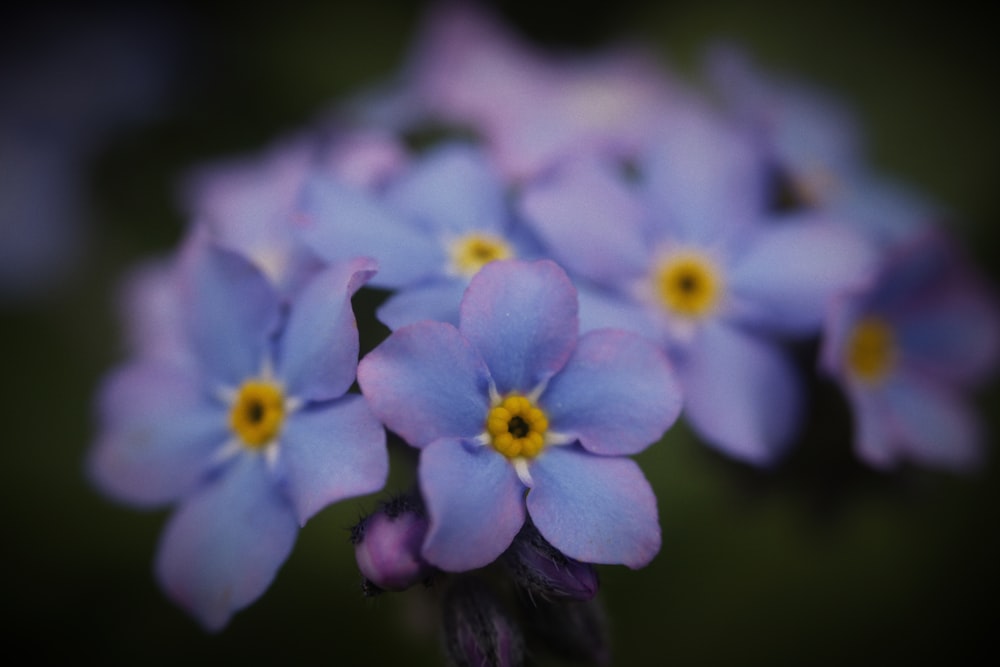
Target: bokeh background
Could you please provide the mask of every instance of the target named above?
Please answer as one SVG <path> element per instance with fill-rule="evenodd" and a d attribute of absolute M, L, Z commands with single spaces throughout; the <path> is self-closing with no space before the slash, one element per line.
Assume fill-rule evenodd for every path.
<path fill-rule="evenodd" d="M 122 277 L 135 263 L 173 250 L 186 224 L 176 199 L 179 179 L 190 169 L 209 161 L 257 152 L 315 119 L 339 98 L 393 74 L 400 65 L 426 3 L 370 0 L 362 3 L 233 3 L 215 1 L 162 3 L 87 3 L 86 8 L 49 2 L 0 9 L 0 111 L 18 106 L 34 57 L 59 63 L 58 49 L 86 24 L 116 21 L 121 9 L 151 19 L 160 31 L 135 41 L 133 65 L 147 48 L 162 49 L 136 80 L 150 88 L 130 112 L 92 129 L 57 182 L 41 181 L 39 203 L 78 196 L 72 227 L 60 231 L 73 242 L 32 288 L 4 293 L 0 305 L 0 526 L 4 649 L 33 663 L 437 665 L 442 662 L 431 595 L 421 590 L 363 599 L 347 530 L 381 495 L 332 506 L 309 523 L 269 592 L 218 635 L 207 635 L 159 592 L 152 575 L 153 553 L 167 512 L 139 512 L 99 497 L 83 477 L 82 460 L 94 434 L 93 397 L 101 376 L 124 357 L 124 346 L 116 308 Z M 836 390 L 821 384 L 808 431 L 786 461 L 769 472 L 748 468 L 717 456 L 678 427 L 638 458 L 658 496 L 665 545 L 654 563 L 642 571 L 603 566 L 601 599 L 607 608 L 616 665 L 897 664 L 921 659 L 961 665 L 994 653 L 1000 576 L 1000 455 L 995 446 L 982 473 L 966 477 L 909 468 L 879 474 L 854 461 L 849 442 L 850 421 Z M 719 38 L 743 44 L 765 68 L 798 76 L 828 88 L 856 106 L 869 133 L 871 162 L 950 206 L 957 215 L 947 223 L 995 282 L 998 278 L 1000 68 L 992 23 L 966 3 L 864 3 L 851 1 L 723 0 L 644 2 L 620 0 L 608 3 L 499 2 L 494 5 L 514 28 L 540 44 L 587 49 L 628 37 L 646 41 L 669 67 L 693 75 L 704 47 Z M 54 93 L 67 80 L 78 87 L 52 104 L 73 119 L 120 92 L 73 74 L 48 80 L 38 73 L 37 87 Z M 1000 434 L 1000 386 L 996 381 L 975 397 L 991 434 Z M 26 173 L 10 153 L 0 156 L 0 198 Z M 388 489 L 404 489 L 409 477 L 398 460 Z M 370 318 L 367 296 L 357 306 Z"/>

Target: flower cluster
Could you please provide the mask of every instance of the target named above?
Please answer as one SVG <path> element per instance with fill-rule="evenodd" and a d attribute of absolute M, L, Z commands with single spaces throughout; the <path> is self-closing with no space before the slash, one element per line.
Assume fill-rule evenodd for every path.
<path fill-rule="evenodd" d="M 387 442 L 416 450 L 415 489 L 382 503 L 351 532 L 365 592 L 402 591 L 421 582 L 440 589 L 447 651 L 454 664 L 520 664 L 527 644 L 593 663 L 608 661 L 595 564 L 648 565 L 661 547 L 655 492 L 632 457 L 654 443 L 681 417 L 706 445 L 749 465 L 774 465 L 797 441 L 809 403 L 804 374 L 819 369 L 841 386 L 855 414 L 855 451 L 868 464 L 884 468 L 905 460 L 966 470 L 983 458 L 976 418 L 960 393 L 996 366 L 1000 315 L 989 289 L 935 224 L 939 209 L 868 171 L 846 112 L 816 93 L 768 78 L 731 48 L 712 52 L 707 78 L 719 100 L 681 83 L 646 52 L 624 48 L 584 58 L 544 53 L 522 43 L 477 9 L 447 5 L 430 15 L 401 78 L 344 104 L 335 123 L 321 122 L 256 157 L 200 168 L 185 181 L 190 230 L 177 254 L 135 273 L 125 298 L 133 359 L 108 377 L 100 394 L 100 433 L 88 463 L 100 489 L 128 503 L 176 505 L 157 555 L 157 575 L 166 593 L 214 631 L 263 593 L 293 546 L 298 526 L 332 502 L 380 491 L 388 474 Z M 362 288 L 389 292 L 376 315 L 391 332 L 363 357 L 351 297 Z M 789 345 L 802 340 L 821 343 L 811 370 L 793 360 Z M 510 585 L 511 597 L 481 573 L 488 569 Z"/>

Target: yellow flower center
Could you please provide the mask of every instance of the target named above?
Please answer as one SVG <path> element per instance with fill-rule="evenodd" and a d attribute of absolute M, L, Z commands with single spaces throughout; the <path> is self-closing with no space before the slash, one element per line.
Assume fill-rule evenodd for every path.
<path fill-rule="evenodd" d="M 710 259 L 698 253 L 686 252 L 673 255 L 661 262 L 654 275 L 654 281 L 657 295 L 666 309 L 674 314 L 694 318 L 706 315 L 715 307 L 721 295 L 722 285 L 718 270 Z"/>
<path fill-rule="evenodd" d="M 878 382 L 886 376 L 895 362 L 896 350 L 893 332 L 888 324 L 879 318 L 870 317 L 860 320 L 855 327 L 847 347 L 847 361 L 849 369 L 860 379 L 867 382 Z"/>
<path fill-rule="evenodd" d="M 509 459 L 521 457 L 532 458 L 540 452 L 544 444 L 544 440 L 548 427 L 547 415 L 526 397 L 518 394 L 510 394 L 498 404 L 490 409 L 486 421 L 486 428 L 491 438 L 491 443 L 494 448 Z"/>
<path fill-rule="evenodd" d="M 240 387 L 230 412 L 229 419 L 230 426 L 245 446 L 251 449 L 260 449 L 274 440 L 281 428 L 285 414 L 284 396 L 280 387 L 268 381 L 249 380 Z"/>
<path fill-rule="evenodd" d="M 455 240 L 448 246 L 452 269 L 458 274 L 471 277 L 477 273 L 482 267 L 491 262 L 513 257 L 513 252 L 509 244 L 502 238 L 490 234 L 470 233 Z"/>

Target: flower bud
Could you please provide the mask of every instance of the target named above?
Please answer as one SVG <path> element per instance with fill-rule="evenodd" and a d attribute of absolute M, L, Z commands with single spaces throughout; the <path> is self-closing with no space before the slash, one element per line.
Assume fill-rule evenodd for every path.
<path fill-rule="evenodd" d="M 519 627 L 505 611 L 491 591 L 479 579 L 472 577 L 462 577 L 454 582 L 447 591 L 443 600 L 443 625 L 446 651 L 450 667 L 518 667 L 523 664 L 523 641 Z"/>
<path fill-rule="evenodd" d="M 568 557 L 548 543 L 529 519 L 524 525 L 509 548 L 502 556 L 502 560 L 516 583 L 531 596 L 538 595 L 545 599 L 558 598 L 569 598 L 579 600 L 592 600 L 598 589 L 598 578 L 596 570 L 591 564 L 581 562 Z"/>
<path fill-rule="evenodd" d="M 375 595 L 383 591 L 401 591 L 429 578 L 434 568 L 421 557 L 421 546 L 428 527 L 428 521 L 418 496 L 402 495 L 382 504 L 373 514 L 363 519 L 352 530 L 351 539 L 355 546 L 355 555 L 359 569 L 365 580 L 362 587 L 365 595 Z"/>

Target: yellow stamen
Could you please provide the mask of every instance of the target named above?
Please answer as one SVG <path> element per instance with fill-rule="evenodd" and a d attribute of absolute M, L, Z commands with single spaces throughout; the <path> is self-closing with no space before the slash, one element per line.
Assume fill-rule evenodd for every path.
<path fill-rule="evenodd" d="M 654 275 L 655 288 L 663 306 L 673 314 L 693 318 L 704 316 L 713 310 L 721 296 L 722 286 L 719 273 L 715 265 L 708 257 L 696 252 L 682 252 L 668 257 L 660 263 Z"/>
<path fill-rule="evenodd" d="M 547 415 L 526 397 L 518 394 L 510 394 L 489 411 L 486 420 L 486 429 L 491 438 L 491 444 L 499 452 L 510 459 L 521 457 L 533 459 L 543 448 L 548 425 Z"/>
<path fill-rule="evenodd" d="M 240 387 L 230 412 L 229 420 L 230 426 L 245 446 L 251 449 L 263 448 L 275 439 L 279 432 L 285 416 L 284 396 L 280 387 L 268 381 L 249 380 Z"/>
<path fill-rule="evenodd" d="M 484 266 L 493 261 L 507 259 L 513 257 L 513 252 L 510 246 L 504 239 L 490 234 L 480 233 L 472 233 L 454 240 L 449 246 L 449 253 L 452 270 L 458 274 L 470 277 L 474 275 Z"/>
<path fill-rule="evenodd" d="M 857 323 L 847 346 L 847 363 L 849 368 L 859 379 L 871 383 L 881 381 L 889 372 L 893 366 L 896 358 L 896 349 L 893 331 L 885 321 L 876 317 L 867 317 Z"/>

